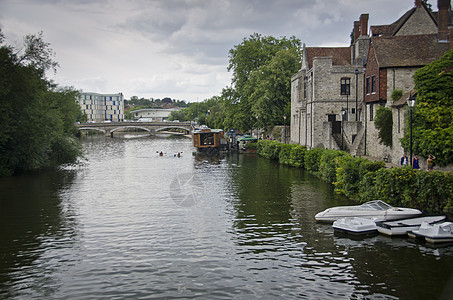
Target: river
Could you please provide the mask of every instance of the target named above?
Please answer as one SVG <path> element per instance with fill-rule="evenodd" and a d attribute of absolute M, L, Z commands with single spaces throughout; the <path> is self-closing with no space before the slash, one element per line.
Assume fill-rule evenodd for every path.
<path fill-rule="evenodd" d="M 194 155 L 190 139 L 176 136 L 137 137 L 126 135 L 113 138 L 100 136 L 88 137 L 83 142 L 85 157 L 79 165 L 63 167 L 57 171 L 45 171 L 0 180 L 0 299 L 9 299 L 249 299 L 451 299 L 453 284 L 453 246 L 435 248 L 406 238 L 388 238 L 381 236 L 357 240 L 335 236 L 330 225 L 316 224 L 314 215 L 327 207 L 349 203 L 342 197 L 334 194 L 332 187 L 302 170 L 279 165 L 253 154 L 206 157 Z"/>

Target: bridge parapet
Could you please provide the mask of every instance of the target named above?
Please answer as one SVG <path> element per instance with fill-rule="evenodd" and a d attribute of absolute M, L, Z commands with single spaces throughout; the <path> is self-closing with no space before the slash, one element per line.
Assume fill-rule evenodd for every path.
<path fill-rule="evenodd" d="M 104 123 L 87 123 L 77 124 L 76 127 L 80 130 L 92 130 L 99 131 L 111 136 L 113 135 L 113 132 L 123 129 L 132 128 L 136 128 L 144 130 L 150 132 L 154 132 L 166 129 L 174 128 L 186 130 L 189 132 L 191 132 L 193 128 L 191 122 L 106 122 Z"/>

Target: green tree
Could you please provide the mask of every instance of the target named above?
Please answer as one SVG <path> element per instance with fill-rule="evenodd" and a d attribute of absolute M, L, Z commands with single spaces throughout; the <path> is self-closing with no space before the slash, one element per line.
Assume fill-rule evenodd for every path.
<path fill-rule="evenodd" d="M 413 152 L 417 152 L 426 158 L 429 154 L 433 154 L 437 157 L 436 162 L 441 165 L 445 165 L 453 162 L 453 50 L 449 50 L 442 58 L 416 71 L 414 76 L 415 88 L 417 92 L 416 104 L 413 113 L 412 121 L 413 135 Z M 407 130 L 402 141 L 403 148 L 409 149 L 409 130 Z M 409 119 L 407 122 L 407 129 L 409 126 Z"/>
<path fill-rule="evenodd" d="M 75 161 L 80 152 L 79 144 L 72 138 L 75 132 L 74 124 L 81 115 L 80 109 L 75 102 L 76 91 L 68 88 L 64 89 L 59 89 L 45 78 L 45 70 L 54 69 L 59 65 L 52 60 L 53 53 L 48 44 L 43 41 L 41 32 L 37 35 L 28 35 L 25 39 L 24 51 L 15 51 L 13 47 L 2 44 L 0 49 L 0 125 L 2 129 L 0 133 L 0 176 L 7 176 L 56 164 Z"/>
<path fill-rule="evenodd" d="M 285 37 L 278 39 L 271 36 L 265 36 L 255 33 L 248 38 L 244 38 L 241 44 L 235 46 L 229 52 L 229 63 L 228 70 L 232 72 L 232 86 L 223 90 L 222 97 L 225 102 L 225 126 L 246 131 L 257 127 L 257 114 L 262 126 L 269 126 L 281 119 L 285 109 L 290 101 L 290 78 L 300 64 L 300 41 L 292 36 L 289 40 Z M 290 51 L 289 55 L 284 51 Z M 270 106 L 273 109 L 267 110 Z"/>
<path fill-rule="evenodd" d="M 250 81 L 255 88 L 253 92 L 250 96 L 252 103 L 252 113 L 257 116 L 258 127 L 261 128 L 267 127 L 269 129 L 276 125 L 285 123 L 284 116 L 288 117 L 286 121 L 288 123 L 291 109 L 291 76 L 297 72 L 300 64 L 299 54 L 296 48 L 292 48 L 287 50 L 282 50 L 276 53 L 274 57 L 267 64 L 260 67 L 258 72 L 253 72 Z"/>

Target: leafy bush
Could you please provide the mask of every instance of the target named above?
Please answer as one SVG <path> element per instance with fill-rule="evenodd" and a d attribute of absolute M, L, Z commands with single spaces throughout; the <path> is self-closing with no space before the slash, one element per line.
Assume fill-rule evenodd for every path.
<path fill-rule="evenodd" d="M 369 172 L 361 179 L 360 184 L 359 193 L 361 202 L 372 200 L 379 199 L 395 206 L 414 207 L 426 212 L 433 213 L 453 213 L 453 174 L 448 172 L 442 172 L 438 171 L 430 172 L 414 170 L 409 167 L 401 168 L 382 168 L 374 172 Z"/>
<path fill-rule="evenodd" d="M 322 153 L 326 150 L 320 148 L 316 148 L 310 150 L 306 152 L 305 159 L 305 168 L 316 175 L 318 175 L 319 167 Z"/>
<path fill-rule="evenodd" d="M 363 202 L 380 199 L 394 206 L 414 207 L 429 213 L 445 213 L 453 216 L 453 173 L 436 171 L 432 172 L 414 170 L 409 167 L 387 169 L 383 161 L 371 161 L 358 157 L 353 157 L 343 151 L 318 149 L 307 150 L 304 146 L 283 144 L 273 141 L 264 140 L 257 143 L 258 153 L 266 158 L 277 160 L 282 164 L 298 167 L 303 167 L 315 175 L 335 185 L 335 191 L 343 194 L 349 198 L 358 202 Z"/>
<path fill-rule="evenodd" d="M 353 157 L 348 155 L 337 157 L 338 165 L 336 177 L 337 181 L 334 183 L 336 191 L 343 194 L 352 199 L 360 200 L 359 192 L 360 181 L 366 174 L 370 172 L 374 172 L 380 169 L 385 167 L 385 163 L 381 161 L 374 162 L 358 157 Z"/>
<path fill-rule="evenodd" d="M 336 158 L 342 156 L 347 155 L 346 153 L 341 151 L 335 150 L 325 150 L 322 154 L 320 160 L 319 171 L 322 179 L 330 183 L 332 183 L 336 181 L 336 176 L 337 172 L 338 162 Z"/>
<path fill-rule="evenodd" d="M 306 154 L 307 150 L 306 147 L 300 145 L 294 144 L 291 150 L 290 157 L 290 165 L 296 167 L 303 168 L 304 166 L 304 158 Z"/>
<path fill-rule="evenodd" d="M 290 159 L 291 151 L 293 147 L 293 145 L 289 144 L 282 144 L 280 147 L 279 159 L 279 163 L 281 164 L 290 165 Z"/>
<path fill-rule="evenodd" d="M 273 160 L 279 160 L 280 149 L 282 144 L 276 141 L 270 140 L 261 140 L 259 141 L 258 142 L 258 154 L 259 154 L 264 157 Z"/>
<path fill-rule="evenodd" d="M 257 143 L 247 143 L 246 145 L 246 149 L 257 149 Z"/>

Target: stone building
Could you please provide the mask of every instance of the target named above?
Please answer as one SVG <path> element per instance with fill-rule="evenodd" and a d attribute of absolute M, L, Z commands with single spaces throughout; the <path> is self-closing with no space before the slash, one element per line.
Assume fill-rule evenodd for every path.
<path fill-rule="evenodd" d="M 447 51 L 452 48 L 452 41 L 450 41 L 448 27 L 452 19 L 450 0 L 438 0 L 439 12 L 431 12 L 421 0 L 416 0 L 413 8 L 408 11 L 399 19 L 390 25 L 376 26 L 371 26 L 370 47 L 366 64 L 365 81 L 365 93 L 364 100 L 366 104 L 366 122 L 364 127 L 366 131 L 366 154 L 375 157 L 386 157 L 394 163 L 398 163 L 404 151 L 401 146 L 400 141 L 404 134 L 405 115 L 407 108 L 405 101 L 410 93 L 415 94 L 413 76 L 416 70 L 438 59 Z M 393 117 L 393 147 L 387 147 L 379 143 L 378 133 L 374 125 L 374 117 L 379 106 L 392 107 Z M 391 95 L 394 90 L 402 90 L 405 94 L 397 103 L 393 103 Z"/>
<path fill-rule="evenodd" d="M 354 38 L 351 47 L 322 48 L 318 47 L 303 47 L 302 68 L 292 77 L 291 88 L 291 142 L 307 146 L 309 148 L 322 147 L 334 149 L 344 149 L 353 152 L 359 151 L 362 132 L 361 111 L 363 96 L 363 63 L 367 57 L 369 45 L 368 26 L 368 14 L 362 14 L 359 21 L 354 22 Z"/>
<path fill-rule="evenodd" d="M 114 94 L 102 94 L 87 92 L 83 92 L 80 96 L 78 100 L 77 100 L 81 108 L 82 112 L 86 114 L 88 122 L 98 122 L 111 121 L 116 122 L 124 120 L 124 99 L 122 93 Z"/>
<path fill-rule="evenodd" d="M 292 77 L 291 88 L 291 142 L 305 145 L 309 148 L 322 147 L 333 149 L 343 149 L 354 155 L 366 155 L 381 158 L 387 158 L 397 164 L 403 152 L 399 139 L 404 135 L 404 120 L 407 107 L 403 98 L 395 104 L 391 99 L 392 92 L 397 89 L 409 94 L 414 89 L 413 75 L 416 70 L 440 58 L 447 50 L 452 48 L 452 17 L 450 0 L 438 0 L 439 12 L 431 12 L 421 0 L 415 0 L 415 5 L 394 23 L 388 25 L 372 26 L 368 35 L 368 14 L 361 14 L 359 21 L 354 22 L 352 43 L 350 47 L 336 48 L 309 48 L 304 46 L 302 66 L 299 72 Z M 387 147 L 379 143 L 378 133 L 374 125 L 376 110 L 380 105 L 392 107 L 393 117 L 393 147 Z"/>

